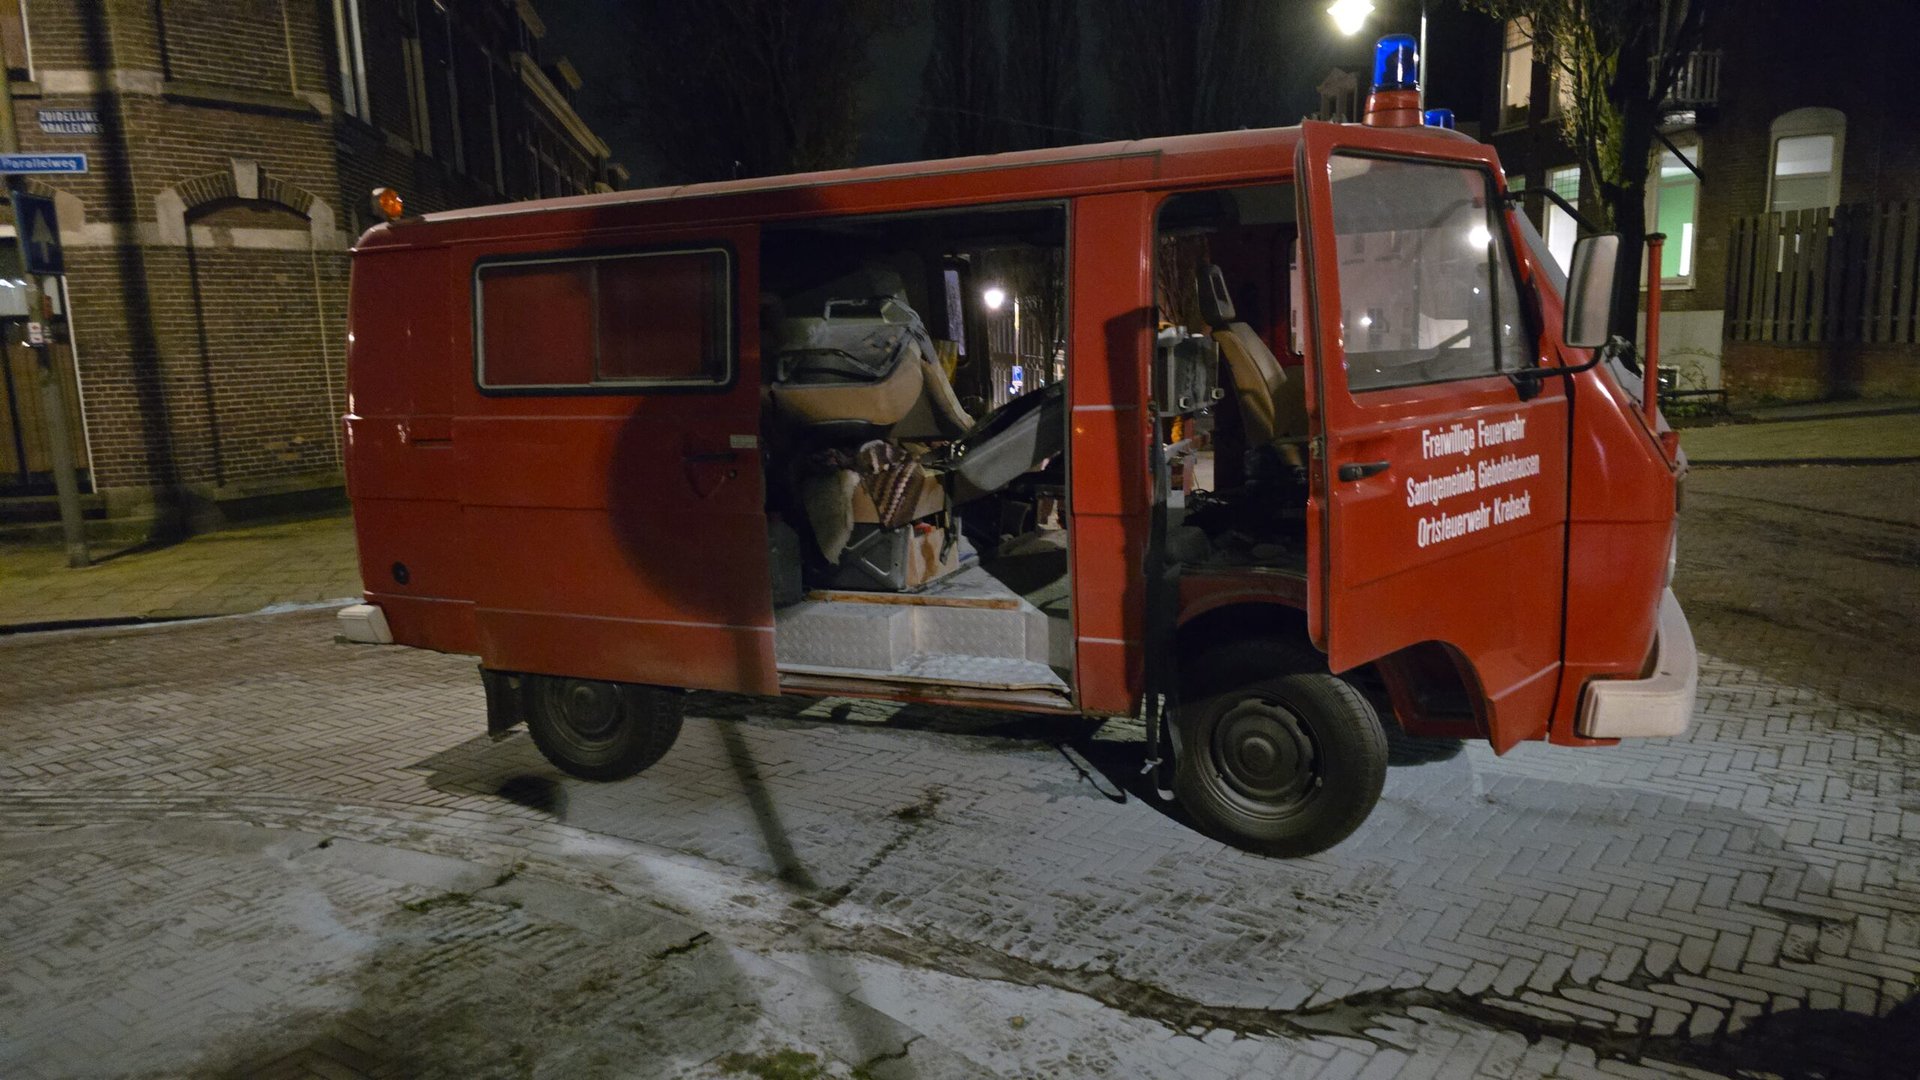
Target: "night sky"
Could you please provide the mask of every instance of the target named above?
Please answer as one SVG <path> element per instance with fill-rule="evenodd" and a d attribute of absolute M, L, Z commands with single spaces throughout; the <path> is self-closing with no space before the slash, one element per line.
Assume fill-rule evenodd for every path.
<path fill-rule="evenodd" d="M 547 27 L 543 60 L 570 57 L 585 81 L 575 103 L 583 118 L 611 147 L 615 160 L 631 169 L 635 187 L 653 182 L 641 119 L 619 104 L 618 89 L 636 58 L 634 43 L 615 30 L 624 0 L 538 0 L 537 6 Z M 1341 38 L 1324 10 L 1332 0 L 1273 0 L 1281 7 L 1270 73 L 1285 89 L 1288 113 L 1271 118 L 1274 125 L 1292 124 L 1317 107 L 1316 85 L 1336 66 L 1361 71 L 1363 86 L 1369 73 L 1372 42 L 1387 32 L 1418 32 L 1419 0 L 1379 0 L 1366 29 L 1353 38 Z M 906 0 L 919 14 L 906 29 L 881 36 L 872 49 L 870 74 L 864 85 L 859 164 L 912 160 L 923 156 L 919 144 L 922 125 L 916 112 L 931 35 L 928 0 Z M 1429 0 L 1429 106 L 1450 106 L 1463 121 L 1476 119 L 1491 87 L 1498 40 L 1489 19 L 1461 11 L 1457 0 Z M 1098 56 L 1099 42 L 1090 34 L 1082 49 L 1082 127 L 1091 138 L 1114 130 Z M 1206 0 L 1164 0 L 1171 4 L 1196 5 Z"/>

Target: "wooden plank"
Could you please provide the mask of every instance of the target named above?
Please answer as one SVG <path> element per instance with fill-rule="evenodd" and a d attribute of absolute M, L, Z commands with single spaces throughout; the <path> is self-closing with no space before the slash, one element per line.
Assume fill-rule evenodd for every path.
<path fill-rule="evenodd" d="M 12 398 L 15 388 L 11 355 L 14 350 L 10 345 L 0 357 L 0 487 L 23 481 L 23 465 L 17 446 L 13 418 L 18 407 Z"/>
<path fill-rule="evenodd" d="M 1006 610 L 1014 610 L 1020 608 L 1021 596 L 978 596 L 875 592 L 827 589 L 813 589 L 806 594 L 808 600 L 847 602 L 904 606 L 922 606 Z"/>
<path fill-rule="evenodd" d="M 1840 269 L 1839 286 L 1835 306 L 1833 334 L 1836 341 L 1859 343 L 1861 326 L 1859 313 L 1863 273 L 1862 260 L 1865 241 L 1860 207 L 1850 206 L 1837 209 L 1837 261 Z"/>
<path fill-rule="evenodd" d="M 1748 239 L 1749 221 L 1745 218 L 1735 218 L 1729 239 L 1727 269 L 1726 294 L 1724 308 L 1723 336 L 1730 340 L 1745 340 L 1746 321 L 1744 311 L 1746 296 L 1746 284 L 1749 279 L 1750 244 Z"/>
<path fill-rule="evenodd" d="M 1820 208 L 1816 213 L 1816 220 L 1811 231 L 1809 262 L 1811 273 L 1810 291 L 1807 304 L 1808 320 L 1808 333 L 1805 340 L 1815 343 L 1824 342 L 1827 332 L 1827 318 L 1826 295 L 1832 271 L 1829 259 L 1832 213 L 1831 208 Z"/>
<path fill-rule="evenodd" d="M 1784 266 L 1781 311 L 1782 323 L 1779 340 L 1790 343 L 1804 341 L 1804 327 L 1807 269 L 1807 210 L 1799 210 L 1787 216 L 1784 243 Z"/>
<path fill-rule="evenodd" d="M 1880 234 L 1877 215 L 1873 206 L 1862 206 L 1860 210 L 1861 254 L 1859 282 L 1859 300 L 1857 312 L 1858 327 L 1856 340 L 1865 343 L 1873 341 L 1873 320 L 1878 281 L 1877 266 L 1880 254 Z"/>
<path fill-rule="evenodd" d="M 1769 214 L 1764 233 L 1764 262 L 1759 279 L 1761 286 L 1758 304 L 1758 341 L 1777 341 L 1779 284 L 1784 263 L 1783 214 Z"/>
<path fill-rule="evenodd" d="M 1876 276 L 1873 311 L 1872 342 L 1883 343 L 1891 340 L 1894 293 L 1897 277 L 1898 241 L 1897 222 L 1892 204 L 1879 204 L 1874 211 L 1876 222 L 1875 234 L 1879 241 L 1878 257 L 1874 267 Z"/>
<path fill-rule="evenodd" d="M 1920 340 L 1920 314 L 1915 314 L 1916 294 L 1920 294 L 1920 283 L 1915 280 L 1920 274 L 1920 202 L 1910 201 L 1898 204 L 1904 223 L 1898 266 L 1899 288 L 1893 312 L 1893 340 L 1902 343 L 1914 343 Z"/>

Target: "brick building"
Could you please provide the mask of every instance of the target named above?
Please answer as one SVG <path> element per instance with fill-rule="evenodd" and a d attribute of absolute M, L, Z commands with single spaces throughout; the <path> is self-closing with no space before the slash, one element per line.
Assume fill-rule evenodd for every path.
<path fill-rule="evenodd" d="M 340 489 L 347 247 L 370 222 L 369 191 L 380 184 L 398 188 L 413 212 L 617 187 L 622 173 L 570 105 L 580 78 L 564 59 L 544 61 L 538 47 L 545 28 L 527 0 L 2 0 L 0 30 L 22 151 L 87 153 L 87 175 L 28 178 L 23 186 L 56 199 L 65 251 L 71 311 L 55 322 L 56 356 L 78 371 L 73 438 L 93 512 L 160 531 L 218 519 L 266 498 L 325 496 Z M 18 520 L 52 479 L 19 322 L 10 320 L 0 425 L 0 490 Z M 9 224 L 0 256 L 20 273 Z"/>
<path fill-rule="evenodd" d="M 1920 302 L 1914 286 L 1920 260 L 1920 133 L 1909 75 L 1911 42 L 1920 38 L 1920 7 L 1867 0 L 1756 0 L 1736 7 L 1722 4 L 1668 101 L 1664 133 L 1674 148 L 1658 147 L 1648 199 L 1649 230 L 1668 235 L 1663 268 L 1662 363 L 1675 371 L 1680 388 L 1724 389 L 1734 402 L 1862 396 L 1920 396 Z M 1549 187 L 1591 206 L 1592 186 L 1560 135 L 1561 92 L 1518 26 L 1498 27 L 1503 50 L 1489 89 L 1486 129 L 1515 186 Z M 1576 228 L 1568 215 L 1536 197 L 1527 204 L 1555 253 L 1570 254 Z"/>

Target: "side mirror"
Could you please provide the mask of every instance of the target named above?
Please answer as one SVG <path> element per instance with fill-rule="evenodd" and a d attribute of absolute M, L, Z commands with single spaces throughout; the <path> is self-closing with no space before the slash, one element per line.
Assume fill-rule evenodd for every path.
<path fill-rule="evenodd" d="M 1565 300 L 1563 339 L 1567 345 L 1577 348 L 1598 348 L 1609 340 L 1616 270 L 1621 240 L 1619 234 L 1600 234 L 1579 239 L 1575 244 Z"/>

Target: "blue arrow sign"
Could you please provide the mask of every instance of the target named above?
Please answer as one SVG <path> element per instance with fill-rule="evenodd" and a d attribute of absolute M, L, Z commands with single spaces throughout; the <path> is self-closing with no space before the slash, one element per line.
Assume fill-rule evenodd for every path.
<path fill-rule="evenodd" d="M 13 153 L 0 155 L 0 174 L 83 174 L 89 172 L 87 155 L 83 153 L 52 154 Z"/>
<path fill-rule="evenodd" d="M 16 191 L 12 197 L 18 239 L 23 253 L 26 273 L 36 275 L 58 275 L 64 273 L 64 260 L 53 199 Z"/>

